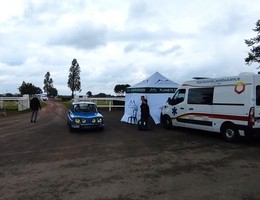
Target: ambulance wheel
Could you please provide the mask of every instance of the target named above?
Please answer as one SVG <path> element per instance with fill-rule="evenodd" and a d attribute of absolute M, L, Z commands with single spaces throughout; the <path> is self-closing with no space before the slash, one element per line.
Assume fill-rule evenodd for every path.
<path fill-rule="evenodd" d="M 173 128 L 172 127 L 172 123 L 171 119 L 168 115 L 164 115 L 163 117 L 162 115 L 162 123 L 164 127 L 164 128 L 169 129 Z"/>
<path fill-rule="evenodd" d="M 230 123 L 231 124 L 227 124 L 223 126 L 222 131 L 223 136 L 225 140 L 225 141 L 230 142 L 236 142 L 238 140 L 239 136 L 238 130 L 237 129 L 235 125 Z"/>

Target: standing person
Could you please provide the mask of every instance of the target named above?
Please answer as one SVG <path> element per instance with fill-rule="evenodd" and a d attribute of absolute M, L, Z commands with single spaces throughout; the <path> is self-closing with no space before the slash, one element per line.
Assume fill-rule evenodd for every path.
<path fill-rule="evenodd" d="M 141 101 L 140 110 L 142 110 L 142 107 L 144 103 L 143 102 L 145 98 L 144 96 L 141 96 Z"/>
<path fill-rule="evenodd" d="M 150 115 L 150 111 L 147 99 L 143 99 L 142 103 L 140 107 L 141 107 L 141 120 L 139 122 L 139 130 L 148 130 L 148 122 Z"/>
<path fill-rule="evenodd" d="M 146 98 L 143 96 L 141 96 L 141 103 L 143 103 L 143 100 Z"/>
<path fill-rule="evenodd" d="M 36 123 L 38 112 L 39 109 L 41 109 L 41 105 L 39 100 L 36 95 L 34 95 L 30 102 L 30 109 L 32 110 L 31 121 L 32 122 Z"/>

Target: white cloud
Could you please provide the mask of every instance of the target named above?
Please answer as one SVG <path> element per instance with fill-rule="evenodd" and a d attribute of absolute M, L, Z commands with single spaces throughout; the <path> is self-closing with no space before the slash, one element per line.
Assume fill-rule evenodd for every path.
<path fill-rule="evenodd" d="M 57 32 L 50 41 L 50 44 L 59 45 L 70 46 L 76 48 L 88 50 L 94 49 L 100 46 L 105 46 L 106 44 L 106 27 L 102 25 L 96 25 L 87 21 L 83 21 L 79 22 L 80 21 L 76 22 L 75 21 L 75 25 L 58 30 Z"/>

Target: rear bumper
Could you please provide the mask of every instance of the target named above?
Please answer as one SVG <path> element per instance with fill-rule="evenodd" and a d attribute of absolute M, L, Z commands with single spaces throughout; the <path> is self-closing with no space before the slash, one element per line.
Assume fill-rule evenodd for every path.
<path fill-rule="evenodd" d="M 260 128 L 249 128 L 248 126 L 245 130 L 245 131 L 246 136 L 251 136 L 260 137 Z"/>
<path fill-rule="evenodd" d="M 241 136 L 260 136 L 260 128 L 254 128 L 243 125 L 237 125 L 239 131 L 243 131 L 241 132 L 245 133 Z"/>

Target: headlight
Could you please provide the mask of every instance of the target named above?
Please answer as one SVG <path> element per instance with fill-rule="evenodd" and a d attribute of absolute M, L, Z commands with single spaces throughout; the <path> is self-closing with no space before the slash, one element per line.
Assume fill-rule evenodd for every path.
<path fill-rule="evenodd" d="M 88 121 L 86 119 L 82 119 L 82 123 L 86 123 Z"/>
<path fill-rule="evenodd" d="M 80 119 L 76 118 L 75 121 L 75 123 L 79 124 L 80 123 Z"/>
<path fill-rule="evenodd" d="M 100 123 L 104 120 L 101 118 L 95 118 L 97 119 L 92 119 L 92 123 Z"/>
<path fill-rule="evenodd" d="M 97 122 L 100 123 L 102 122 L 102 118 L 97 118 Z"/>

